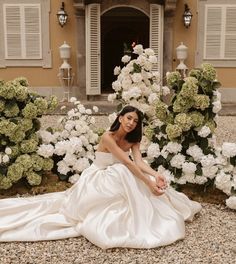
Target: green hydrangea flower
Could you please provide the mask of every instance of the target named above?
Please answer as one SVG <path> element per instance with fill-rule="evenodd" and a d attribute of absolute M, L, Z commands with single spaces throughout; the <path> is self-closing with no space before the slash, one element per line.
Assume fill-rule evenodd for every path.
<path fill-rule="evenodd" d="M 47 100 L 44 99 L 40 97 L 39 97 L 35 99 L 34 103 L 37 108 L 37 111 L 38 115 L 42 115 L 42 114 L 46 113 L 47 109 L 48 109 L 48 105 Z"/>
<path fill-rule="evenodd" d="M 201 65 L 202 71 L 202 75 L 205 79 L 210 81 L 214 81 L 216 78 L 217 77 L 215 68 L 210 64 L 208 63 L 204 63 Z"/>
<path fill-rule="evenodd" d="M 52 170 L 52 169 L 54 165 L 54 161 L 50 158 L 44 158 L 43 170 L 48 171 Z"/>
<path fill-rule="evenodd" d="M 26 118 L 22 118 L 20 124 L 21 130 L 25 132 L 33 128 L 33 123 L 31 119 Z"/>
<path fill-rule="evenodd" d="M 29 92 L 28 93 L 28 88 L 24 86 L 20 85 L 18 85 L 15 90 L 15 96 L 18 101 L 22 102 L 26 100 L 28 96 Z"/>
<path fill-rule="evenodd" d="M 18 107 L 17 103 L 9 103 L 5 105 L 4 113 L 6 117 L 14 117 L 18 116 L 18 115 L 20 111 L 19 107 Z"/>
<path fill-rule="evenodd" d="M 12 183 L 10 179 L 8 177 L 2 176 L 4 177 L 0 177 L 0 189 L 6 189 L 4 190 L 11 188 L 12 187 Z"/>
<path fill-rule="evenodd" d="M 58 100 L 56 96 L 51 96 L 48 102 L 48 110 L 51 111 L 55 110 L 58 105 Z"/>
<path fill-rule="evenodd" d="M 16 84 L 19 84 L 23 86 L 28 87 L 29 83 L 28 85 L 28 80 L 24 77 L 18 77 L 16 78 L 12 81 Z"/>
<path fill-rule="evenodd" d="M 166 132 L 169 139 L 172 140 L 176 139 L 177 137 L 181 136 L 182 132 L 182 131 L 181 127 L 176 124 L 168 124 L 166 128 Z"/>
<path fill-rule="evenodd" d="M 210 101 L 209 96 L 205 95 L 198 94 L 200 95 L 195 95 L 194 98 L 194 106 L 193 106 L 194 108 L 204 110 L 209 107 L 210 103 Z"/>
<path fill-rule="evenodd" d="M 17 127 L 18 126 L 14 123 L 4 118 L 0 119 L 0 134 L 2 134 L 9 137 L 12 135 Z"/>
<path fill-rule="evenodd" d="M 194 112 L 191 112 L 188 114 L 191 120 L 192 124 L 194 127 L 198 127 L 202 126 L 204 121 L 204 117 L 201 113 L 197 111 L 192 111 Z"/>
<path fill-rule="evenodd" d="M 216 128 L 216 124 L 214 120 L 209 120 L 204 124 L 209 127 L 211 131 L 211 133 L 215 133 L 214 132 Z"/>
<path fill-rule="evenodd" d="M 1 87 L 0 92 L 0 96 L 4 98 L 5 99 L 13 99 L 15 96 L 15 87 L 11 82 L 7 82 L 6 84 Z"/>
<path fill-rule="evenodd" d="M 36 151 L 38 146 L 38 142 L 33 139 L 29 139 L 27 140 L 23 140 L 20 145 L 20 149 L 22 153 L 31 153 Z"/>
<path fill-rule="evenodd" d="M 184 113 L 179 113 L 181 114 L 176 115 L 174 122 L 184 131 L 186 131 L 190 130 L 190 129 L 192 125 L 191 117 L 188 115 Z"/>
<path fill-rule="evenodd" d="M 30 103 L 27 104 L 22 111 L 23 116 L 26 118 L 33 119 L 37 117 L 37 108 L 34 104 L 30 102 Z"/>
<path fill-rule="evenodd" d="M 179 113 L 183 112 L 187 112 L 194 104 L 194 102 L 192 98 L 185 98 L 180 95 L 179 94 L 174 102 L 173 107 L 173 111 Z"/>
<path fill-rule="evenodd" d="M 40 184 L 42 180 L 42 177 L 38 174 L 35 172 L 31 170 L 29 172 L 28 170 L 25 174 L 25 176 L 28 182 L 31 186 L 35 186 Z"/>
<path fill-rule="evenodd" d="M 156 116 L 159 120 L 164 121 L 165 121 L 165 120 L 167 116 L 167 105 L 164 103 L 160 101 L 158 101 L 156 105 Z"/>
<path fill-rule="evenodd" d="M 3 112 L 5 108 L 5 100 L 1 99 L 0 100 L 0 112 Z"/>
<path fill-rule="evenodd" d="M 43 169 L 44 163 L 44 159 L 40 156 L 38 154 L 35 154 L 31 155 L 31 157 L 33 165 L 33 170 L 36 171 L 41 171 Z"/>
<path fill-rule="evenodd" d="M 15 158 L 16 157 L 20 154 L 20 150 L 18 144 L 17 145 L 11 146 L 10 147 L 11 151 L 12 151 L 10 155 L 8 155 L 12 158 Z"/>
<path fill-rule="evenodd" d="M 13 183 L 17 182 L 18 180 L 22 178 L 24 170 L 24 166 L 23 168 L 22 164 L 18 163 L 14 163 L 12 164 L 8 167 L 7 176 L 11 181 Z"/>
<path fill-rule="evenodd" d="M 192 69 L 191 71 L 190 69 L 189 76 L 191 77 L 195 77 L 198 81 L 200 79 L 201 75 L 201 70 L 199 69 Z"/>
<path fill-rule="evenodd" d="M 25 137 L 26 136 L 24 131 L 23 131 L 18 127 L 20 126 L 16 126 L 16 127 L 9 135 L 9 139 L 11 142 L 18 143 L 22 141 Z"/>
<path fill-rule="evenodd" d="M 172 72 L 167 75 L 167 85 L 170 87 L 172 87 L 177 84 L 180 79 L 181 81 L 181 74 L 177 71 L 173 72 Z"/>
<path fill-rule="evenodd" d="M 182 86 L 182 88 L 179 94 L 180 96 L 188 98 L 190 97 L 191 98 L 195 96 L 196 94 L 197 96 L 198 91 L 198 87 L 195 83 L 189 84 L 191 83 L 184 83 Z"/>
<path fill-rule="evenodd" d="M 154 133 L 154 131 L 152 127 L 148 126 L 145 128 L 144 135 L 151 141 L 152 140 Z"/>
<path fill-rule="evenodd" d="M 33 165 L 33 163 L 30 155 L 26 154 L 25 154 L 18 156 L 15 162 L 16 163 L 18 163 L 22 165 L 24 169 L 24 171 L 26 171 L 30 169 Z"/>

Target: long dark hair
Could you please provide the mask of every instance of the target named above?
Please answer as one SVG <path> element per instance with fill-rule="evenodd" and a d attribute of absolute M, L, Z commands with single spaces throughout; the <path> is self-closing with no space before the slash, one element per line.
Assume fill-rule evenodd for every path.
<path fill-rule="evenodd" d="M 142 121 L 143 117 L 141 111 L 136 108 L 137 107 L 129 106 L 130 105 L 126 106 L 121 110 L 113 123 L 110 128 L 110 131 L 116 131 L 119 129 L 120 125 L 119 117 L 122 116 L 123 116 L 127 113 L 131 112 L 135 112 L 138 116 L 138 121 L 136 126 L 135 129 L 128 133 L 127 134 L 125 138 L 128 142 L 133 143 L 140 142 L 142 138 Z"/>

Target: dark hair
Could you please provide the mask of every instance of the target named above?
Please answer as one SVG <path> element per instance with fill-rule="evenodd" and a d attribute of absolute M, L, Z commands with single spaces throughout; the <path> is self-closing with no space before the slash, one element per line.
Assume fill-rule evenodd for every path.
<path fill-rule="evenodd" d="M 131 112 L 135 112 L 138 116 L 138 121 L 136 126 L 135 129 L 128 133 L 127 134 L 125 138 L 128 142 L 133 143 L 140 142 L 142 138 L 142 118 L 143 120 L 142 112 L 135 107 L 131 106 L 127 105 L 129 106 L 125 106 L 119 113 L 117 117 L 113 123 L 110 128 L 110 131 L 115 131 L 119 129 L 120 125 L 119 117 L 122 116 L 123 116 L 127 113 Z"/>

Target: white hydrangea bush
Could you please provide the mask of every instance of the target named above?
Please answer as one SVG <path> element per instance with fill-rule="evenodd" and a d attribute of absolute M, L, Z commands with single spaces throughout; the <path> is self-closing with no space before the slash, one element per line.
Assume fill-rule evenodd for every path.
<path fill-rule="evenodd" d="M 50 129 L 39 132 L 42 139 L 42 143 L 39 148 L 37 153 L 41 156 L 45 157 L 51 157 L 54 161 L 54 172 L 58 175 L 61 180 L 68 180 L 73 183 L 77 181 L 82 171 L 88 167 L 92 162 L 94 160 L 96 147 L 98 142 L 99 136 L 98 132 L 96 132 L 95 119 L 92 114 L 98 112 L 98 108 L 94 105 L 93 110 L 87 109 L 75 98 L 70 99 L 74 104 L 74 106 L 60 122 L 61 130 Z"/>
<path fill-rule="evenodd" d="M 159 72 L 153 70 L 153 66 L 157 63 L 157 58 L 153 50 L 149 48 L 144 49 L 142 45 L 136 45 L 133 49 L 133 53 L 136 54 L 137 58 L 131 60 L 131 56 L 127 55 L 124 55 L 121 60 L 124 64 L 124 68 L 116 67 L 115 66 L 114 73 L 118 78 L 111 84 L 114 92 L 108 96 L 108 101 L 114 102 L 114 101 L 119 103 L 118 110 L 119 110 L 125 105 L 132 105 L 136 107 L 142 111 L 147 118 L 153 117 L 155 106 L 154 102 L 159 101 L 162 94 L 167 95 L 170 91 L 168 87 L 163 87 L 161 84 L 161 78 Z"/>

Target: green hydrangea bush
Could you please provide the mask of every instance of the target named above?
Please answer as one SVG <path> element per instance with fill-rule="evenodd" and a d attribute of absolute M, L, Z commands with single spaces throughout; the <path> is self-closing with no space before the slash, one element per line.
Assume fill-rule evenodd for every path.
<path fill-rule="evenodd" d="M 38 147 L 41 142 L 37 132 L 40 128 L 40 122 L 38 118 L 49 111 L 55 109 L 57 102 L 56 97 L 52 97 L 48 100 L 37 94 L 28 90 L 28 82 L 25 78 L 21 77 L 7 82 L 0 80 L 0 189 L 9 189 L 15 183 L 24 178 L 31 185 L 40 185 L 42 178 L 43 171 L 51 170 L 53 166 L 53 160 L 39 156 L 37 152 Z"/>

